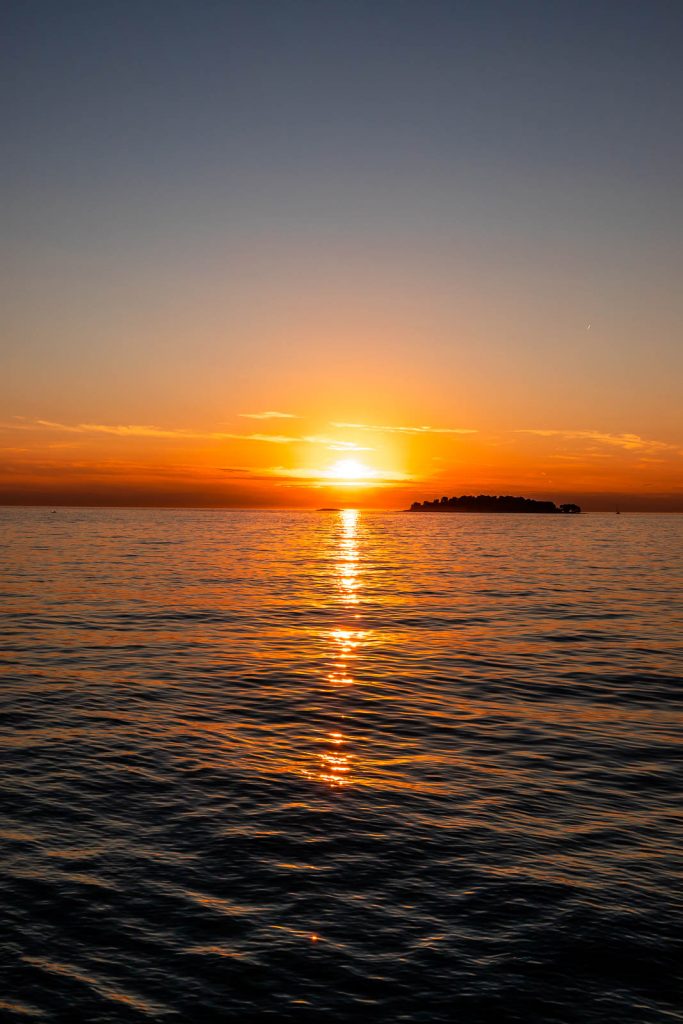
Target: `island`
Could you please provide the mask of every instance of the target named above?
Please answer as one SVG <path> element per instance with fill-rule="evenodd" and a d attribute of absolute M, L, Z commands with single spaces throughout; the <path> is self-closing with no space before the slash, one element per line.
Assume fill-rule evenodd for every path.
<path fill-rule="evenodd" d="M 491 513 L 530 513 L 553 514 L 580 514 L 582 509 L 577 504 L 565 503 L 558 505 L 551 501 L 541 501 L 524 497 L 481 495 L 465 495 L 458 497 L 444 498 L 414 502 L 408 511 L 415 512 Z"/>

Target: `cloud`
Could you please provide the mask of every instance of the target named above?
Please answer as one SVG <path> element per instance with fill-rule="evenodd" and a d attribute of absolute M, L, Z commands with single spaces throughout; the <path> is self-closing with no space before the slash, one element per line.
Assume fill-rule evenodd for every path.
<path fill-rule="evenodd" d="M 432 427 L 427 425 L 417 426 L 399 426 L 377 425 L 343 422 L 333 422 L 331 425 L 337 428 L 389 433 L 424 434 L 471 434 L 479 432 L 472 428 Z"/>
<path fill-rule="evenodd" d="M 250 434 L 216 431 L 203 432 L 179 428 L 168 429 L 150 425 L 133 424 L 129 425 L 119 425 L 91 423 L 67 424 L 39 419 L 31 423 L 11 424 L 2 424 L 5 428 L 12 429 L 30 430 L 36 427 L 63 432 L 81 434 L 102 434 L 121 437 L 172 439 L 181 440 L 239 440 L 281 444 L 297 443 L 301 438 L 288 436 L 257 433 Z"/>
<path fill-rule="evenodd" d="M 248 441 L 276 444 L 301 444 L 320 445 L 334 451 L 347 452 L 374 451 L 373 447 L 360 445 L 355 442 L 317 435 L 296 436 L 255 432 L 249 434 L 245 433 L 218 431 L 198 431 L 182 428 L 161 428 L 153 425 L 135 424 L 112 424 L 88 423 L 68 424 L 40 419 L 28 422 L 0 424 L 7 429 L 24 431 L 39 428 L 63 433 L 84 435 L 101 434 L 125 438 L 153 438 L 175 440 L 201 440 L 220 441 L 225 440 Z"/>
<path fill-rule="evenodd" d="M 291 437 L 284 435 L 252 434 L 248 435 L 232 434 L 225 434 L 221 435 L 211 435 L 216 437 L 232 439 L 248 440 L 268 443 L 283 444 L 287 444 L 296 443 L 299 439 L 295 437 Z"/>
<path fill-rule="evenodd" d="M 298 481 L 316 486 L 359 487 L 374 487 L 405 483 L 414 480 L 413 476 L 404 473 L 364 468 L 363 476 L 356 479 L 343 479 L 336 476 L 333 468 L 322 469 L 300 468 L 292 468 L 277 466 L 268 470 L 269 476 L 278 478 Z"/>
<path fill-rule="evenodd" d="M 350 441 L 341 441 L 322 436 L 306 436 L 300 439 L 300 440 L 306 443 L 321 445 L 335 451 L 374 451 L 374 448 L 367 446 L 362 446 Z"/>
<path fill-rule="evenodd" d="M 552 453 L 547 457 L 554 460 L 581 462 L 584 463 L 587 458 L 594 459 L 604 459 L 609 458 L 609 454 L 604 452 L 590 451 L 582 451 L 581 454 Z"/>
<path fill-rule="evenodd" d="M 91 433 L 100 433 L 118 436 L 170 438 L 198 436 L 189 431 L 183 430 L 170 430 L 148 425 L 114 425 L 90 423 L 82 423 L 73 425 L 39 419 L 34 421 L 34 425 L 62 432 L 86 434 Z"/>
<path fill-rule="evenodd" d="M 245 418 L 260 420 L 279 419 L 297 419 L 302 418 L 295 414 L 288 413 L 270 410 L 267 411 L 254 413 L 243 413 L 238 415 Z"/>
<path fill-rule="evenodd" d="M 514 432 L 546 437 L 557 437 L 569 440 L 591 441 L 629 451 L 653 451 L 676 450 L 677 446 L 661 441 L 645 439 L 636 434 L 628 433 L 614 434 L 595 431 L 544 429 L 521 429 Z"/>

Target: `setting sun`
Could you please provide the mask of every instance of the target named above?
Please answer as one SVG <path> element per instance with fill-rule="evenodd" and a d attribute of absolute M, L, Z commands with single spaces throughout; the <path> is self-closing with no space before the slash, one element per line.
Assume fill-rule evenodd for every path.
<path fill-rule="evenodd" d="M 367 466 L 355 459 L 348 458 L 336 461 L 326 472 L 327 477 L 337 482 L 344 483 L 361 483 L 373 479 L 377 474 Z"/>

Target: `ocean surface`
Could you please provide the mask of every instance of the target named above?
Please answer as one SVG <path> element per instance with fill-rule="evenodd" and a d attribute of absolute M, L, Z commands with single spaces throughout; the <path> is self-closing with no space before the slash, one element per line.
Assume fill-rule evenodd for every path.
<path fill-rule="evenodd" d="M 203 1022 L 242 1021 L 605 1024 L 682 1021 L 681 758 L 681 516 L 591 515 L 571 516 L 40 509 L 0 509 L 1 838 L 0 1019 L 4 1022 Z"/>

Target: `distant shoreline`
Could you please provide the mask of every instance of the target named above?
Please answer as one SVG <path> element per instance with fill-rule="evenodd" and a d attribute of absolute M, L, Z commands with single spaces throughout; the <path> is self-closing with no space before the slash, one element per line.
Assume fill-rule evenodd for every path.
<path fill-rule="evenodd" d="M 520 496 L 504 495 L 481 495 L 471 495 L 414 502 L 407 511 L 414 512 L 429 512 L 470 514 L 474 513 L 499 514 L 581 514 L 580 506 L 573 503 L 563 503 L 558 506 L 552 501 L 543 501 Z"/>
<path fill-rule="evenodd" d="M 554 510 L 531 510 L 491 509 L 447 509 L 443 510 L 435 509 L 408 509 L 402 510 L 407 513 L 420 512 L 424 514 L 432 513 L 437 514 L 470 515 L 486 514 L 499 515 L 556 515 L 567 515 L 558 509 Z M 604 512 L 594 514 L 610 515 L 614 513 Z M 586 515 L 582 510 L 577 513 L 570 513 L 575 514 Z"/>

